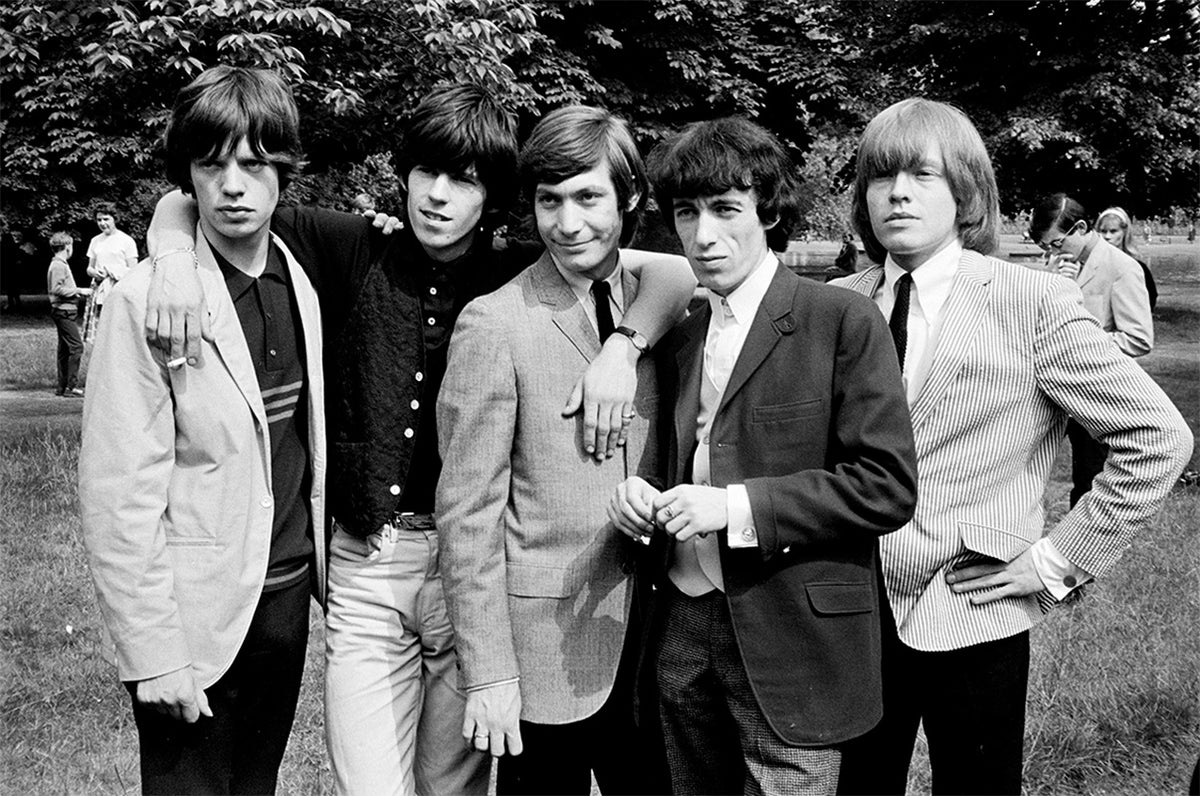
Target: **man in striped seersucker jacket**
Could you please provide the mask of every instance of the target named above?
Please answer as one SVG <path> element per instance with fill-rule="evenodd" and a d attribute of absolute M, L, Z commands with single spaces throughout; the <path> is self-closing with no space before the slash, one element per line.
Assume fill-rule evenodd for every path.
<path fill-rule="evenodd" d="M 876 266 L 837 282 L 872 297 L 890 323 L 904 375 L 918 457 L 918 504 L 912 523 L 880 540 L 883 576 L 891 612 L 883 611 L 884 718 L 875 730 L 842 750 L 841 793 L 903 793 L 918 723 L 924 720 L 935 793 L 1020 793 L 1030 628 L 1056 603 L 1085 581 L 1106 574 L 1158 508 L 1192 451 L 1192 434 L 1162 389 L 1112 343 L 1083 307 L 1078 288 L 1066 279 L 983 256 L 997 246 L 998 206 L 995 177 L 981 138 L 964 113 L 940 103 L 913 98 L 888 107 L 870 122 L 859 145 L 853 219 Z M 1111 448 L 1093 490 L 1044 534 L 1043 492 L 1069 416 Z"/>

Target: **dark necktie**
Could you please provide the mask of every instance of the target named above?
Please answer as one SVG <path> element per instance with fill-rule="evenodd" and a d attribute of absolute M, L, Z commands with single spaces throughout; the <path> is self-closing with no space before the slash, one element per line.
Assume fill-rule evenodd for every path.
<path fill-rule="evenodd" d="M 611 311 L 610 300 L 610 284 L 605 280 L 596 280 L 592 282 L 591 291 L 595 302 L 597 323 L 600 341 L 602 345 L 614 330 L 614 324 Z"/>
<path fill-rule="evenodd" d="M 896 283 L 895 303 L 889 321 L 889 325 L 897 351 L 900 368 L 903 372 L 907 343 L 907 321 L 910 305 L 910 296 L 913 280 L 911 274 L 905 272 Z"/>

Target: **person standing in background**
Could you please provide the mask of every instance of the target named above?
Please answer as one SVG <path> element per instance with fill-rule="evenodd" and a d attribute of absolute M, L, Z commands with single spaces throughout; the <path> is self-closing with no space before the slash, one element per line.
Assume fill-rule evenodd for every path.
<path fill-rule="evenodd" d="M 1114 206 L 1102 211 L 1096 222 L 1096 230 L 1105 241 L 1136 261 L 1142 269 L 1151 310 L 1155 309 L 1157 298 L 1157 287 L 1146 260 L 1141 257 L 1136 246 L 1135 236 L 1131 231 L 1131 220 L 1123 208 Z"/>
<path fill-rule="evenodd" d="M 137 247 L 133 238 L 117 228 L 115 221 L 116 216 L 114 207 L 110 204 L 101 204 L 94 210 L 94 219 L 100 232 L 91 239 L 87 252 L 88 260 L 87 274 L 93 278 L 94 304 L 94 315 L 97 323 L 107 294 L 112 288 L 137 262 Z"/>
<path fill-rule="evenodd" d="M 1149 352 L 1153 345 L 1153 324 L 1146 280 L 1137 261 L 1111 245 L 1095 230 L 1089 230 L 1084 207 L 1068 196 L 1060 193 L 1046 198 L 1036 208 L 1030 223 L 1030 237 L 1050 255 L 1050 261 L 1059 274 L 1074 280 L 1082 293 L 1084 306 L 1123 353 L 1130 357 L 1139 357 Z M 1067 434 L 1072 446 L 1072 486 L 1069 505 L 1074 506 L 1083 494 L 1090 490 L 1094 478 L 1102 471 L 1108 452 L 1108 447 L 1094 438 L 1073 418 L 1067 425 Z"/>
<path fill-rule="evenodd" d="M 51 316 L 56 326 L 58 338 L 57 359 L 57 378 L 55 396 L 78 397 L 85 393 L 76 386 L 83 346 L 76 320 L 79 298 L 91 295 L 92 289 L 77 287 L 69 263 L 73 250 L 73 240 L 68 232 L 56 232 L 49 238 L 53 257 L 47 273 L 47 291 L 50 300 Z"/>

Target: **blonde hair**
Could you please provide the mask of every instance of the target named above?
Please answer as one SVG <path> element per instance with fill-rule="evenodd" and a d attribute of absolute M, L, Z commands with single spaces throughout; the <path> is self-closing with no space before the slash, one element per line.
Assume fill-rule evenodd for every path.
<path fill-rule="evenodd" d="M 956 204 L 956 225 L 964 248 L 988 254 L 997 248 L 999 220 L 998 190 L 991 161 L 980 134 L 964 112 L 947 104 L 921 98 L 909 98 L 892 105 L 876 115 L 866 127 L 858 148 L 851 220 L 861 237 L 866 251 L 873 261 L 882 262 L 888 252 L 874 234 L 866 201 L 867 188 L 871 180 L 912 168 L 924 162 L 931 145 L 938 147 L 944 166 L 946 179 Z"/>

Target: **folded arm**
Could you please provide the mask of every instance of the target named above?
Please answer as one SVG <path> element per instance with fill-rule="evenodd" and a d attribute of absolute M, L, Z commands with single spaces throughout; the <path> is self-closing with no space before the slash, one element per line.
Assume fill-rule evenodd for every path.
<path fill-rule="evenodd" d="M 585 449 L 598 460 L 611 457 L 617 447 L 624 444 L 637 385 L 636 364 L 642 354 L 625 335 L 613 334 L 576 384 L 563 411 L 564 417 L 583 412 Z M 620 323 L 642 334 L 651 347 L 682 318 L 696 287 L 696 281 L 687 260 L 681 256 L 622 249 L 621 261 L 626 269 L 640 280 L 638 294 Z"/>

